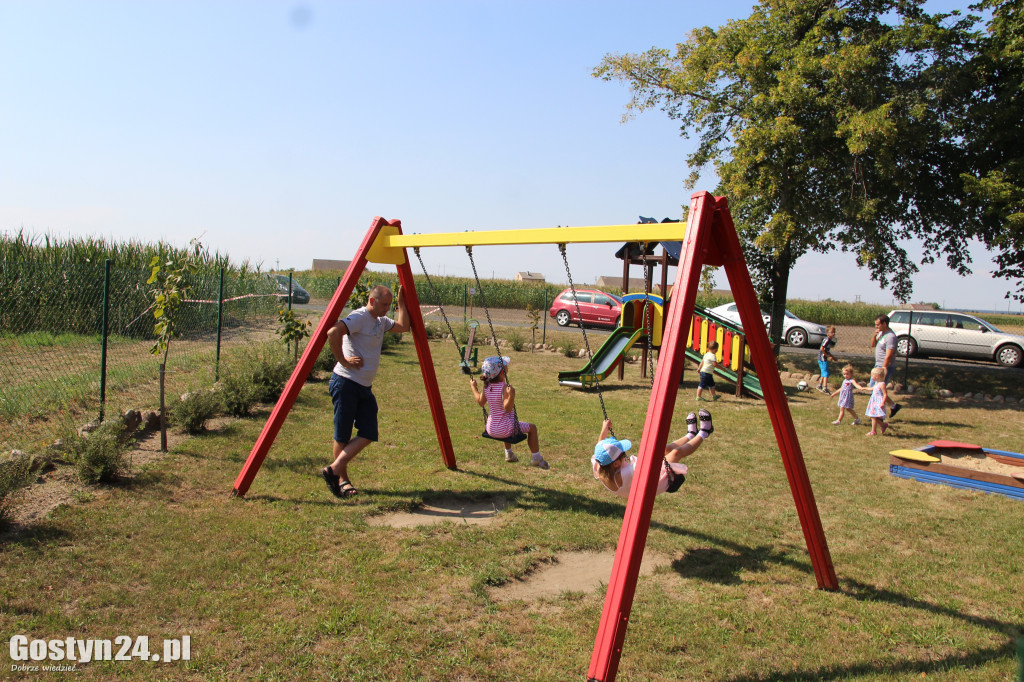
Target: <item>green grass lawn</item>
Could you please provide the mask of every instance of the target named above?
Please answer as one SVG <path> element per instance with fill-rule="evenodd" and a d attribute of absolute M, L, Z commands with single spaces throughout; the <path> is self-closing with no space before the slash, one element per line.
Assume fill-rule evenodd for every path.
<path fill-rule="evenodd" d="M 479 437 L 483 421 L 450 342 L 431 344 L 459 468 L 451 472 L 442 465 L 413 346 L 408 340 L 385 357 L 374 387 L 381 406 L 381 438 L 349 467 L 358 497 L 338 502 L 327 491 L 317 471 L 329 461 L 332 411 L 325 383 L 307 383 L 245 499 L 230 498 L 233 483 L 262 427 L 263 419 L 243 420 L 187 442 L 129 482 L 57 512 L 27 531 L 0 540 L 0 631 L 37 638 L 149 636 L 155 651 L 163 638 L 192 637 L 189 663 L 98 662 L 79 666 L 76 679 L 531 680 L 585 679 L 605 590 L 571 590 L 554 599 L 500 602 L 489 589 L 527 577 L 566 551 L 615 549 L 625 502 L 604 491 L 590 473 L 589 460 L 602 418 L 598 396 L 558 386 L 555 373 L 584 364 L 555 354 L 513 353 L 511 372 L 521 418 L 537 423 L 550 472 L 502 461 L 500 445 Z M 646 549 L 669 558 L 667 566 L 639 581 L 619 671 L 619 680 L 1012 680 L 1016 674 L 1015 643 L 1024 628 L 1024 502 L 894 478 L 888 474 L 888 451 L 946 438 L 1020 452 L 1024 437 L 1020 409 L 909 398 L 891 437 L 865 438 L 866 427 L 834 426 L 835 400 L 812 392 L 790 395 L 790 405 L 841 588 L 835 592 L 818 590 L 764 402 L 726 396 L 712 407 L 717 432 L 689 462 L 691 472 L 679 494 L 658 496 Z M 442 497 L 472 501 L 500 497 L 507 503 L 493 525 L 446 524 L 407 529 L 370 525 L 371 518 Z M 603 395 L 618 436 L 639 442 L 651 386 L 630 364 L 624 381 L 608 380 Z M 678 436 L 693 402 L 696 374 L 687 368 L 671 431 Z"/>

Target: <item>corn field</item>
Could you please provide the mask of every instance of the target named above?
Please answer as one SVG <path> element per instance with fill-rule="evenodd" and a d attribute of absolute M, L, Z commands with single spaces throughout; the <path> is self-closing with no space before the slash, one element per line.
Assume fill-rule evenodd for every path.
<path fill-rule="evenodd" d="M 153 300 L 146 282 L 151 271 L 147 266 L 153 255 L 167 257 L 173 250 L 165 245 L 109 244 L 97 239 L 62 243 L 28 240 L 20 234 L 13 237 L 0 236 L 0 449 L 23 447 L 35 449 L 64 430 L 105 413 L 112 414 L 128 409 L 153 409 L 159 357 L 150 353 L 154 338 Z M 188 282 L 190 290 L 176 320 L 177 337 L 171 343 L 168 361 L 168 392 L 183 392 L 196 384 L 213 382 L 219 371 L 220 352 L 275 338 L 279 309 L 288 302 L 266 275 L 247 266 L 232 267 L 224 257 L 210 255 L 203 270 Z"/>

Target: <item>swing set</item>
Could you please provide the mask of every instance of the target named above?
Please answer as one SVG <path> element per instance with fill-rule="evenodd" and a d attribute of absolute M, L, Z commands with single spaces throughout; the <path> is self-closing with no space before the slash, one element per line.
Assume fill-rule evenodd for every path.
<path fill-rule="evenodd" d="M 819 589 L 836 590 L 838 583 L 784 391 L 775 366 L 775 360 L 726 199 L 702 191 L 692 195 L 688 224 L 672 223 L 403 235 L 400 221 L 375 218 L 235 482 L 233 495 L 245 496 L 326 340 L 327 330 L 336 322 L 368 262 L 395 265 L 408 309 L 414 341 L 443 462 L 450 469 L 456 469 L 456 461 L 406 249 L 426 247 L 584 243 L 683 241 L 672 304 L 666 306 L 662 343 L 638 453 L 638 464 L 626 509 L 587 677 L 588 681 L 613 682 L 617 672 L 654 503 L 663 455 L 685 360 L 686 339 L 703 265 L 724 266 L 748 341 L 752 360 L 761 378 L 764 397 Z"/>

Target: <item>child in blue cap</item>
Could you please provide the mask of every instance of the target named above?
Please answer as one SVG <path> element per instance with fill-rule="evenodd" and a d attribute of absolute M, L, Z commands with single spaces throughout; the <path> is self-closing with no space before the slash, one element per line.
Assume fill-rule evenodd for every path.
<path fill-rule="evenodd" d="M 636 463 L 636 455 L 628 457 L 625 453 L 633 446 L 630 440 L 620 440 L 610 437 L 611 421 L 606 419 L 603 424 L 599 441 L 595 447 L 592 463 L 594 475 L 609 491 L 623 498 L 628 498 Z M 698 414 L 690 413 L 687 417 L 688 435 L 666 445 L 662 469 L 659 478 L 657 492 L 675 492 L 684 482 L 688 467 L 680 461 L 695 452 L 714 430 L 710 411 L 702 409 Z"/>

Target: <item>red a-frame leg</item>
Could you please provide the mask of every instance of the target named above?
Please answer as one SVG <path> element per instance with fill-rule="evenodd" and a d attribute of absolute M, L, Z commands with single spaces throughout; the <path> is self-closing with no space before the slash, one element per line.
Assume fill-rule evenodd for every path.
<path fill-rule="evenodd" d="M 685 333 L 693 313 L 702 265 L 725 265 L 736 299 L 744 328 L 753 338 L 748 339 L 757 374 L 771 379 L 761 381 L 811 556 L 819 586 L 834 589 L 838 587 L 788 409 L 754 293 L 725 200 L 702 191 L 692 196 L 689 226 L 686 232 L 674 290 L 674 300 L 669 308 L 661 352 L 640 444 L 637 470 L 627 504 L 603 611 L 588 673 L 588 681 L 613 682 L 616 675 L 649 525 L 678 385 L 685 360 Z"/>
<path fill-rule="evenodd" d="M 387 227 L 389 232 L 401 233 L 401 220 L 388 221 L 378 216 L 373 222 L 315 330 L 300 359 L 234 484 L 233 496 L 245 496 L 276 437 L 326 341 L 328 331 L 337 321 L 368 262 L 367 257 L 383 228 Z M 455 468 L 456 464 L 427 340 L 425 329 L 407 257 L 398 267 L 399 280 L 406 292 L 406 302 L 411 318 L 413 335 L 445 465 L 449 468 Z"/>

